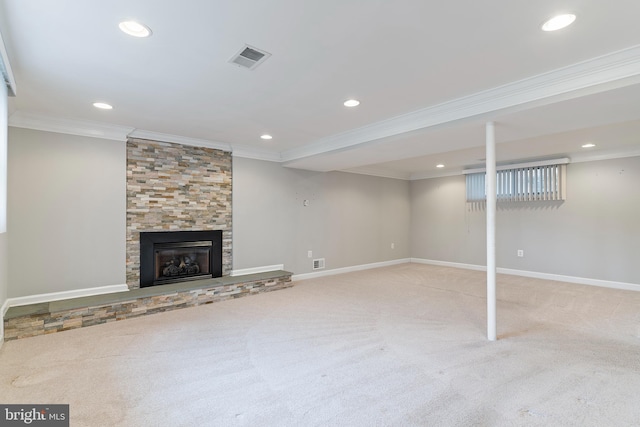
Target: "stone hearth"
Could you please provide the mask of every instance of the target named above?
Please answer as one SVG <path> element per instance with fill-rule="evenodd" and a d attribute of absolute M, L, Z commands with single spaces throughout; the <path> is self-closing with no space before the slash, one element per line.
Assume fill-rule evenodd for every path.
<path fill-rule="evenodd" d="M 129 291 L 11 307 L 4 317 L 5 341 L 52 333 L 136 317 L 159 312 L 212 303 L 292 286 L 291 273 L 284 271 L 276 271 L 232 277 L 232 153 L 214 149 L 139 139 L 129 139 L 127 143 L 127 186 L 126 275 Z M 167 234 L 174 231 L 195 232 L 215 232 L 216 238 L 196 243 L 214 242 L 207 246 L 217 251 L 216 269 L 204 279 L 198 278 L 140 288 L 140 233 Z M 188 253 L 181 254 L 180 267 L 199 268 L 207 262 L 189 246 Z M 222 277 L 218 277 L 220 269 L 220 245 L 222 254 Z M 170 248 L 168 253 L 172 253 L 180 251 Z M 222 243 L 218 233 L 222 233 Z"/>
<path fill-rule="evenodd" d="M 284 271 L 274 271 L 263 273 L 171 284 L 135 289 L 129 291 L 12 307 L 7 312 L 4 319 L 5 341 L 53 333 L 110 322 L 133 318 L 160 312 L 201 305 L 291 287 L 291 273 Z"/>

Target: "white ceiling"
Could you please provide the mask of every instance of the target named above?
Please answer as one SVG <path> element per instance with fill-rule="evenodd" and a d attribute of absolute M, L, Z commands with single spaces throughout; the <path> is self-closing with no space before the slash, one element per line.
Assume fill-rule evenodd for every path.
<path fill-rule="evenodd" d="M 486 3 L 475 0 L 266 0 L 180 0 L 0 0 L 0 27 L 17 85 L 17 96 L 10 100 L 10 123 L 15 126 L 74 130 L 97 136 L 109 129 L 139 136 L 152 136 L 230 147 L 237 155 L 281 161 L 287 166 L 321 171 L 340 170 L 409 179 L 450 174 L 483 162 L 485 122 L 495 121 L 499 162 L 567 156 L 575 160 L 640 154 L 640 2 L 636 0 L 494 0 Z M 273 55 L 254 70 L 245 70 L 227 62 L 247 43 Z M 540 25 L 547 17 L 567 10 L 579 16 L 574 25 L 554 33 L 541 32 Z M 153 29 L 152 37 L 137 40 L 120 32 L 118 22 L 134 17 Z M 115 109 L 106 112 L 91 107 L 96 100 L 111 103 Z M 348 109 L 341 102 L 353 97 L 362 101 L 359 107 Z M 588 151 L 579 147 L 588 141 L 598 145 Z M 262 141 L 259 135 L 270 133 L 274 140 Z"/>

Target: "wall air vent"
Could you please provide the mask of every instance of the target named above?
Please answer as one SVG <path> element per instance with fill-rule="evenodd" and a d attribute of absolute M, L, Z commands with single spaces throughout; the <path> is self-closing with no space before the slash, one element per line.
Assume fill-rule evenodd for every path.
<path fill-rule="evenodd" d="M 324 269 L 325 267 L 325 259 L 323 258 L 319 258 L 321 259 L 314 259 L 313 262 L 313 270 Z"/>
<path fill-rule="evenodd" d="M 238 66 L 252 70 L 262 63 L 272 55 L 267 52 L 248 45 L 245 45 L 240 51 L 229 60 L 229 62 Z"/>

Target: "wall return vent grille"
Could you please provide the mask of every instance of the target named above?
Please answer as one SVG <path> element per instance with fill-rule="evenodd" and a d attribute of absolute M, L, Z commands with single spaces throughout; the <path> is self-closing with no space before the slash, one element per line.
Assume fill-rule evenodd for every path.
<path fill-rule="evenodd" d="M 313 270 L 324 269 L 325 267 L 325 259 L 323 258 L 319 258 L 321 259 L 314 259 L 313 262 Z"/>
<path fill-rule="evenodd" d="M 238 66 L 252 70 L 262 63 L 272 55 L 267 52 L 248 45 L 245 45 L 242 49 L 229 60 L 229 62 Z"/>

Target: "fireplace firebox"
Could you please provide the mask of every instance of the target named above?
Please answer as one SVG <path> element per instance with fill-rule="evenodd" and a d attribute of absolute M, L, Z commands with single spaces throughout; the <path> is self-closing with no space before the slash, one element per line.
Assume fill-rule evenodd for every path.
<path fill-rule="evenodd" d="M 195 280 L 222 276 L 222 231 L 217 230 L 213 231 L 186 231 L 140 232 L 140 287 L 146 287 L 191 280 Z"/>

